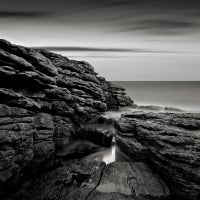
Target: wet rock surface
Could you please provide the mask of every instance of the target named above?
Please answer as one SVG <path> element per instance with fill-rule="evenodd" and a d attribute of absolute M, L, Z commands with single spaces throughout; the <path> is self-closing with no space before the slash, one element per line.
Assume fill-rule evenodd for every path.
<path fill-rule="evenodd" d="M 167 199 L 170 194 L 168 188 L 164 182 L 154 173 L 151 170 L 147 165 L 141 162 L 116 162 L 109 164 L 105 168 L 101 180 L 99 184 L 96 188 L 90 195 L 88 199 L 100 199 L 98 200 L 105 199 L 126 199 L 143 200 L 141 199 L 150 200 Z"/>
<path fill-rule="evenodd" d="M 165 183 L 161 180 L 159 176 L 153 172 L 146 164 L 140 162 L 136 163 L 130 162 L 117 162 L 105 165 L 105 163 L 87 159 L 72 159 L 74 160 L 63 161 L 61 166 L 47 172 L 37 179 L 33 178 L 23 184 L 18 192 L 8 198 L 10 200 L 14 199 L 27 200 L 32 200 L 61 199 L 66 200 L 70 199 L 75 200 L 90 200 L 97 199 L 101 200 L 106 199 L 119 199 L 150 200 L 166 199 L 170 196 L 169 190 Z"/>
<path fill-rule="evenodd" d="M 134 161 L 142 161 L 147 163 L 159 173 L 169 187 L 172 193 L 176 198 L 198 200 L 200 197 L 200 114 L 184 113 L 156 113 L 134 112 L 131 114 L 124 115 L 115 125 L 117 134 L 116 137 L 116 142 L 122 151 L 131 157 Z"/>

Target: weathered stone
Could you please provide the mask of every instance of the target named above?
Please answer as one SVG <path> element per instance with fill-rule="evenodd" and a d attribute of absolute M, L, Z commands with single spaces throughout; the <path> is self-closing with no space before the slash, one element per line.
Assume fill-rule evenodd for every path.
<path fill-rule="evenodd" d="M 22 71 L 29 71 L 34 69 L 34 67 L 28 62 L 24 59 L 20 57 L 10 53 L 2 50 L 0 48 L 0 61 L 1 65 L 6 65 L 12 67 L 17 70 Z M 9 69 L 11 69 L 10 67 Z"/>
<path fill-rule="evenodd" d="M 4 40 L 0 40 L 0 197 L 6 193 L 10 193 L 10 188 L 16 188 L 25 178 L 29 179 L 33 175 L 39 172 L 43 168 L 49 167 L 53 165 L 56 152 L 66 146 L 76 135 L 80 127 L 80 123 L 84 123 L 96 117 L 101 113 L 111 108 L 110 105 L 111 101 L 115 102 L 116 107 L 119 98 L 120 100 L 119 106 L 126 106 L 127 104 L 124 91 L 109 96 L 109 102 L 107 97 L 108 93 L 113 91 L 111 89 L 107 90 L 101 84 L 99 78 L 91 65 L 83 61 L 78 61 L 70 60 L 63 56 L 43 50 L 35 49 L 14 45 Z M 104 84 L 109 85 L 109 83 L 104 80 Z"/>
<path fill-rule="evenodd" d="M 57 75 L 57 70 L 55 66 L 51 63 L 49 59 L 48 59 L 37 51 L 33 49 L 27 48 L 21 46 L 13 45 L 10 43 L 4 40 L 0 40 L 0 45 L 3 50 L 13 54 L 24 59 L 37 69 L 36 70 L 40 71 L 43 73 L 45 73 L 51 76 L 53 76 Z"/>
<path fill-rule="evenodd" d="M 101 177 L 101 173 L 105 166 L 105 164 L 101 162 L 88 160 L 86 159 L 80 160 L 74 159 L 64 162 L 63 161 L 63 166 L 57 168 L 49 172 L 45 173 L 39 178 L 31 180 L 25 183 L 19 191 L 8 199 L 9 200 L 15 199 L 16 200 L 47 200 L 45 199 L 52 200 L 59 200 L 63 199 L 70 200 L 83 200 L 87 199 L 88 195 L 92 192 L 97 185 Z"/>
<path fill-rule="evenodd" d="M 76 136 L 77 138 L 84 139 L 91 141 L 98 145 L 105 146 L 110 146 L 112 142 L 112 138 L 114 137 L 114 131 L 106 129 L 106 128 L 94 126 L 93 127 L 85 126 L 84 128 L 84 126 L 77 132 Z"/>
<path fill-rule="evenodd" d="M 108 106 L 108 110 L 112 110 L 113 109 L 115 110 L 119 108 L 120 107 L 129 106 L 133 105 L 133 100 L 132 100 L 128 97 L 125 95 L 125 91 L 124 89 L 106 81 L 105 78 L 101 77 L 98 77 L 101 86 L 104 92 L 104 97 L 106 101 Z"/>
<path fill-rule="evenodd" d="M 161 199 L 163 200 L 168 198 L 170 194 L 168 188 L 164 182 L 154 173 L 151 170 L 146 164 L 142 163 L 120 162 L 116 162 L 107 165 L 104 170 L 101 180 L 99 184 L 96 188 L 89 196 L 88 200 L 115 199 L 125 199 L 144 200 L 142 199 L 149 200 L 157 200 Z"/>
<path fill-rule="evenodd" d="M 131 114 L 124 115 L 115 125 L 117 134 L 116 141 L 122 151 L 129 155 L 133 159 L 149 163 L 164 179 L 170 188 L 174 196 L 178 196 L 182 199 L 187 199 L 198 200 L 200 196 L 200 119 L 200 114 L 182 113 L 155 113 L 135 112 Z"/>
<path fill-rule="evenodd" d="M 76 135 L 76 132 L 79 127 L 79 124 L 75 124 L 72 120 L 66 117 L 56 116 L 53 117 L 54 127 L 54 140 L 56 149 L 58 149 L 62 148 L 68 144 L 72 139 L 73 135 Z"/>

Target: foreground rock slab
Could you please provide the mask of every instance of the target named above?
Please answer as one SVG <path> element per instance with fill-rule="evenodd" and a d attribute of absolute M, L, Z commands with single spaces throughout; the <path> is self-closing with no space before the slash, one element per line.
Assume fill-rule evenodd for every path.
<path fill-rule="evenodd" d="M 99 200 L 118 199 L 122 199 L 143 200 L 141 199 L 150 200 L 154 200 L 165 199 L 169 196 L 169 192 L 168 188 L 164 182 L 154 173 L 151 170 L 147 165 L 141 162 L 136 163 L 130 162 L 115 162 L 106 166 L 103 173 L 101 180 L 98 186 L 90 195 L 87 200 L 94 200 L 92 199 Z"/>
<path fill-rule="evenodd" d="M 155 168 L 168 185 L 173 195 L 182 199 L 200 200 L 200 114 L 182 113 L 156 113 L 134 112 L 131 114 L 124 115 L 115 125 L 117 135 L 116 137 L 116 141 L 121 150 L 128 155 L 135 161 L 142 161 L 148 163 L 151 167 Z"/>
<path fill-rule="evenodd" d="M 101 177 L 102 172 L 105 166 L 105 163 L 96 161 L 92 160 L 84 159 L 80 160 L 78 159 L 74 159 L 63 162 L 63 165 L 51 171 L 47 172 L 40 177 L 31 179 L 23 185 L 18 191 L 18 192 L 8 198 L 10 200 L 48 200 L 83 200 L 87 198 L 97 185 Z"/>
<path fill-rule="evenodd" d="M 121 199 L 129 200 L 127 199 L 138 200 L 164 200 L 168 198 L 170 194 L 167 186 L 147 165 L 141 162 L 136 163 L 130 162 L 115 162 L 106 166 L 105 163 L 87 159 L 72 159 L 74 160 L 63 161 L 62 166 L 56 168 L 48 171 L 39 177 L 34 177 L 26 182 L 19 188 L 17 192 L 9 197 L 8 200 L 59 200 L 105 200 L 110 199 L 117 200 Z"/>

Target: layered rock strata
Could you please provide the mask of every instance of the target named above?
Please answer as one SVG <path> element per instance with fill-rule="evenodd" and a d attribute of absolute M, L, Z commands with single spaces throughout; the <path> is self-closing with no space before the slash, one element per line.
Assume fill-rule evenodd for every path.
<path fill-rule="evenodd" d="M 80 128 L 80 124 L 98 116 L 101 113 L 112 108 L 123 106 L 131 105 L 132 101 L 125 96 L 125 92 L 116 94 L 111 91 L 116 91 L 109 82 L 99 78 L 91 65 L 83 61 L 74 61 L 60 55 L 43 50 L 35 49 L 14 45 L 4 40 L 0 40 L 0 196 L 10 187 L 12 187 L 29 174 L 36 171 L 55 157 L 56 150 L 66 146 Z"/>
<path fill-rule="evenodd" d="M 148 163 L 153 168 L 157 171 L 169 186 L 173 196 L 182 199 L 198 200 L 200 197 L 200 114 L 180 113 L 156 113 L 134 112 L 131 114 L 124 115 L 115 125 L 117 135 L 116 136 L 116 141 L 121 150 L 128 155 L 134 160 Z"/>

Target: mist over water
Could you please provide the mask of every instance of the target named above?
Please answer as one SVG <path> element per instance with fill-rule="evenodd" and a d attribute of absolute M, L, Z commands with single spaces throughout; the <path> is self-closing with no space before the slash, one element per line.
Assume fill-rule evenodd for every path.
<path fill-rule="evenodd" d="M 99 75 L 104 77 L 108 80 L 126 89 L 127 95 L 131 97 L 137 105 L 154 106 L 169 107 L 181 109 L 187 112 L 200 112 L 200 88 L 199 73 L 197 73 L 199 66 L 199 55 L 181 54 L 171 54 L 167 52 L 160 53 L 156 52 L 103 52 L 90 52 L 92 51 L 84 52 L 62 51 L 54 51 L 71 59 L 89 62 L 95 69 L 95 71 L 99 73 Z M 78 53 L 76 57 L 74 53 Z"/>
<path fill-rule="evenodd" d="M 127 94 L 134 100 L 136 104 L 141 105 L 153 105 L 167 107 L 173 107 L 182 109 L 189 112 L 200 112 L 200 82 L 184 81 L 135 81 L 129 82 L 123 81 L 119 81 L 114 83 L 126 88 Z"/>
<path fill-rule="evenodd" d="M 67 51 L 53 51 L 63 55 L 71 59 L 78 60 L 83 60 L 88 62 L 94 67 L 96 72 L 101 76 L 105 77 L 108 81 L 199 81 L 199 54 L 176 53 L 164 52 L 142 52 L 138 51 L 134 52 L 111 52 L 105 51 L 95 52 L 87 51 L 89 52 Z"/>

